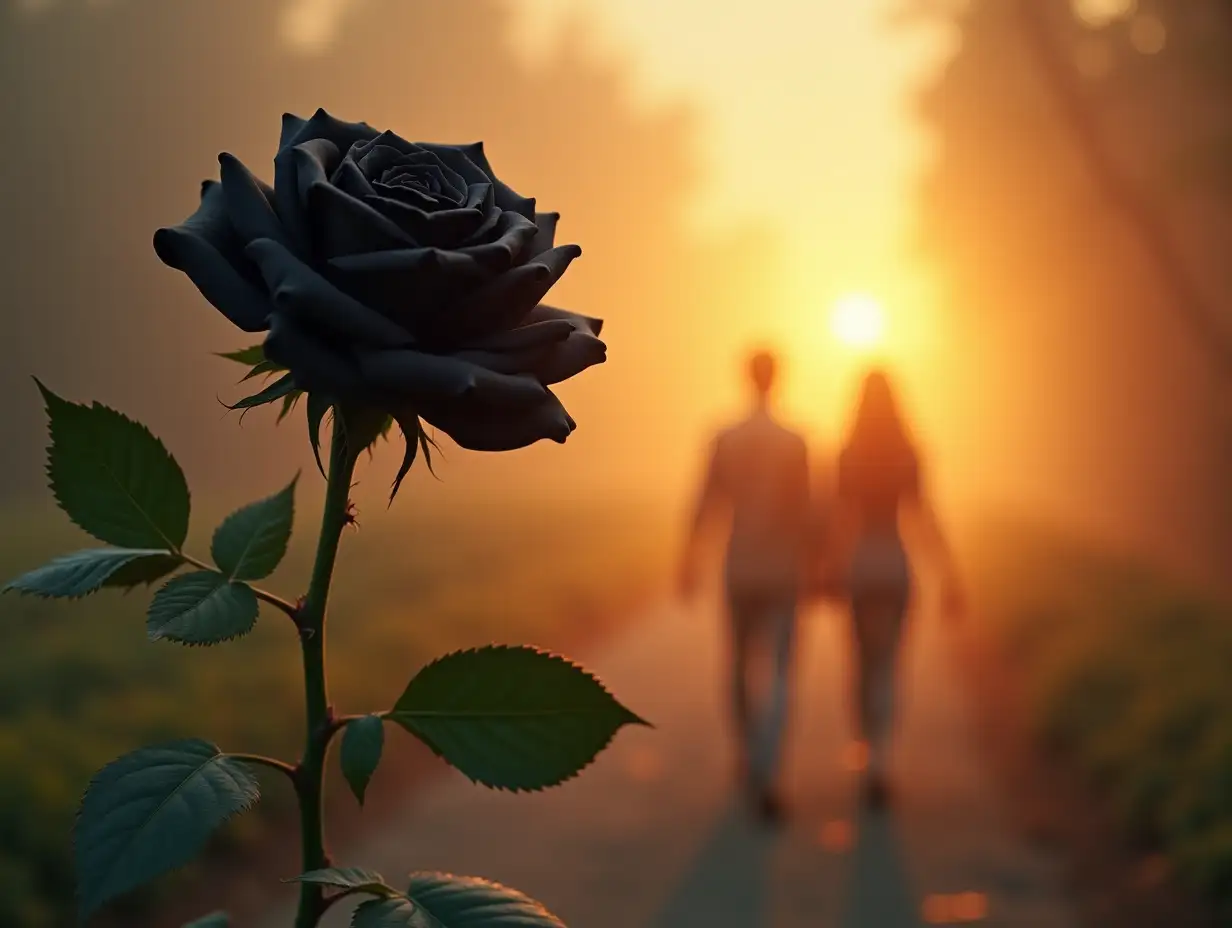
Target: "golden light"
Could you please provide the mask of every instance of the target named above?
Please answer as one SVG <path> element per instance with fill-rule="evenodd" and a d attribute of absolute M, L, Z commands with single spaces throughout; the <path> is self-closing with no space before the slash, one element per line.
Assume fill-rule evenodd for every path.
<path fill-rule="evenodd" d="M 885 325 L 884 314 L 881 304 L 873 297 L 866 294 L 848 294 L 838 299 L 834 304 L 831 316 L 831 327 L 834 334 L 841 342 L 852 347 L 867 348 L 877 345 L 883 338 Z"/>

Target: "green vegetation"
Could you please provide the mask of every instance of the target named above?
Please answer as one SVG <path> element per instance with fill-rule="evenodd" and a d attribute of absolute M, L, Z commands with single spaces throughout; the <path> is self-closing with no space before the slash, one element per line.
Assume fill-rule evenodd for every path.
<path fill-rule="evenodd" d="M 284 615 L 263 605 L 255 630 L 243 641 L 201 649 L 147 639 L 145 614 L 151 593 L 142 587 L 129 594 L 106 589 L 84 604 L 10 594 L 0 598 L 0 904 L 0 924 L 13 928 L 56 928 L 73 924 L 74 901 L 69 829 L 89 776 L 115 757 L 153 741 L 198 736 L 229 745 L 228 749 L 294 756 L 299 743 L 302 706 L 294 630 Z M 554 507 L 537 499 L 497 506 L 479 503 L 461 513 L 405 493 L 401 512 L 361 501 L 361 530 L 347 535 L 340 557 L 339 579 L 330 608 L 331 685 L 339 710 L 362 713 L 388 707 L 398 698 L 411 670 L 451 649 L 497 642 L 525 641 L 552 646 L 598 615 L 623 608 L 659 580 L 671 537 L 653 511 L 624 501 Z M 9 513 L 0 547 L 0 579 L 7 579 L 90 542 L 57 513 Z M 295 808 L 291 792 L 271 777 L 255 814 L 234 821 L 213 846 L 220 853 Z M 265 586 L 294 599 L 307 581 L 312 533 L 306 531 Z M 222 502 L 195 521 L 207 533 L 234 501 Z M 149 905 L 175 881 L 164 881 L 127 905 Z M 189 539 L 188 550 L 208 551 L 209 534 Z M 307 506 L 296 518 L 310 526 L 319 516 Z M 330 777 L 341 782 L 334 758 Z"/>
<path fill-rule="evenodd" d="M 1139 564 L 1100 555 L 1096 549 L 1059 535 L 1016 529 L 991 532 L 974 550 L 982 552 L 973 560 L 977 607 L 1021 675 L 1031 724 L 1042 743 L 1079 770 L 1099 796 L 1106 796 L 1129 841 L 1165 852 L 1179 877 L 1220 909 L 1232 911 L 1232 669 L 1232 605 L 1188 592 Z"/>

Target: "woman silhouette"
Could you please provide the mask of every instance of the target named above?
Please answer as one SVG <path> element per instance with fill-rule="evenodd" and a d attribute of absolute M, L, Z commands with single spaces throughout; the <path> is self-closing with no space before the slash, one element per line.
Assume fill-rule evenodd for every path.
<path fill-rule="evenodd" d="M 922 489 L 919 456 L 904 426 L 888 375 L 876 369 L 865 377 L 856 414 L 837 466 L 837 529 L 847 549 L 846 589 L 850 599 L 855 656 L 855 709 L 857 730 L 868 751 L 864 798 L 872 806 L 885 804 L 889 795 L 886 779 L 887 755 L 895 717 L 895 680 L 904 620 L 911 600 L 912 570 L 902 538 L 904 532 L 925 549 L 943 577 L 943 611 L 952 616 L 961 608 L 953 560 L 946 541 Z"/>

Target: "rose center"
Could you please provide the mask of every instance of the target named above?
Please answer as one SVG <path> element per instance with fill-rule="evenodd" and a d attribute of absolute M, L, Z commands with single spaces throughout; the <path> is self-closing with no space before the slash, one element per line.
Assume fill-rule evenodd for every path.
<path fill-rule="evenodd" d="M 418 170 L 413 166 L 401 165 L 389 169 L 382 174 L 380 182 L 388 186 L 410 188 L 427 194 L 438 194 L 442 192 L 442 188 L 439 178 L 429 171 Z"/>

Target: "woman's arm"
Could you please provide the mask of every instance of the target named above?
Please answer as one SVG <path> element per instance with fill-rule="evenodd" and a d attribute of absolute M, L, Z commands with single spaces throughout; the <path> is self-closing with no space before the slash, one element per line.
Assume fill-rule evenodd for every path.
<path fill-rule="evenodd" d="M 962 587 L 955 557 L 931 502 L 921 491 L 904 501 L 902 513 L 904 534 L 918 543 L 940 576 L 942 583 L 942 609 L 949 617 L 955 617 L 965 610 L 962 594 Z"/>

